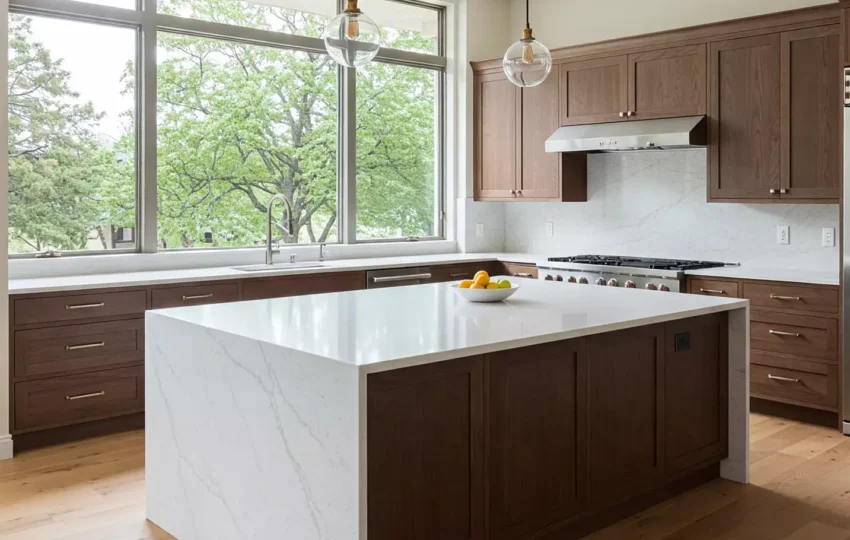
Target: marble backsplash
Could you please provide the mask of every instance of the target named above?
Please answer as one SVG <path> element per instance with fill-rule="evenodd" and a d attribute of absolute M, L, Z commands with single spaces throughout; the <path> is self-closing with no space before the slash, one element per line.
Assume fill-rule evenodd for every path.
<path fill-rule="evenodd" d="M 694 150 L 638 152 L 591 155 L 589 159 L 587 203 L 533 203 L 504 205 L 505 251 L 547 255 L 567 255 L 585 253 L 683 258 L 739 262 L 754 266 L 828 270 L 839 267 L 839 248 L 822 248 L 822 227 L 839 227 L 839 205 L 726 204 L 706 202 L 707 169 L 705 149 Z M 777 245 L 776 240 L 776 225 L 790 225 L 790 245 Z M 554 236 L 546 236 L 546 222 L 554 223 Z"/>

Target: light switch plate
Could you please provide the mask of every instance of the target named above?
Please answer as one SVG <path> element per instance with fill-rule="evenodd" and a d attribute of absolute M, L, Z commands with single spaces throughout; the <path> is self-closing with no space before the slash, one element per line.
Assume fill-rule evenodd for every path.
<path fill-rule="evenodd" d="M 822 247 L 835 247 L 835 228 L 822 228 Z"/>
<path fill-rule="evenodd" d="M 547 222 L 546 225 L 546 234 L 549 238 L 550 237 L 554 236 L 554 223 L 552 222 Z"/>
<path fill-rule="evenodd" d="M 480 238 L 484 237 L 484 224 L 482 223 L 477 223 L 476 226 L 476 236 Z"/>
<path fill-rule="evenodd" d="M 777 244 L 784 245 L 790 244 L 790 227 L 786 226 L 778 225 L 776 231 L 776 240 Z"/>

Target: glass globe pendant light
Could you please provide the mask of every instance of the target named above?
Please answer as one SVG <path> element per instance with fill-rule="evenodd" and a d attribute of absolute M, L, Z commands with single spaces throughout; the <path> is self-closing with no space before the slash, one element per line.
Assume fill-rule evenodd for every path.
<path fill-rule="evenodd" d="M 347 0 L 347 8 L 327 24 L 323 33 L 323 37 L 327 51 L 334 61 L 346 67 L 360 67 L 370 62 L 377 54 L 381 46 L 382 34 L 376 23 L 359 9 L 357 0 Z"/>
<path fill-rule="evenodd" d="M 503 68 L 506 75 L 511 82 L 517 86 L 526 88 L 538 86 L 545 81 L 552 69 L 552 57 L 548 48 L 534 38 L 529 17 L 529 0 L 526 0 L 526 12 L 527 20 L 522 39 L 511 46 L 506 53 L 503 60 Z"/>

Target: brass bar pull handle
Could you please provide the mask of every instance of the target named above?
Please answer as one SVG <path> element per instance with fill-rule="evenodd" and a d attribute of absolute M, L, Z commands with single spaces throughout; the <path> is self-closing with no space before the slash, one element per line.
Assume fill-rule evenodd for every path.
<path fill-rule="evenodd" d="M 801 300 L 804 300 L 800 297 L 784 296 L 772 294 L 770 296 L 771 299 L 780 300 L 803 301 Z"/>
<path fill-rule="evenodd" d="M 514 273 L 515 278 L 516 277 L 531 278 L 534 276 L 530 273 Z"/>
<path fill-rule="evenodd" d="M 780 336 L 794 337 L 798 338 L 801 337 L 801 334 L 774 330 L 770 329 L 769 332 L 770 334 Z"/>
<path fill-rule="evenodd" d="M 424 273 L 420 274 L 412 274 L 395 276 L 379 277 L 373 277 L 372 279 L 373 283 L 381 283 L 400 282 L 431 279 L 432 275 L 431 273 Z"/>
<path fill-rule="evenodd" d="M 93 398 L 103 396 L 105 395 L 105 391 L 100 391 L 98 392 L 70 396 L 65 396 L 65 399 L 70 401 Z"/>
<path fill-rule="evenodd" d="M 453 278 L 460 278 L 465 277 L 470 275 L 470 272 L 466 272 L 464 273 L 456 273 L 450 274 L 450 277 Z"/>
<path fill-rule="evenodd" d="M 95 348 L 104 347 L 106 342 L 98 342 L 94 343 L 75 345 L 66 345 L 65 350 L 70 351 Z"/>
<path fill-rule="evenodd" d="M 65 308 L 66 310 L 70 310 L 87 309 L 103 307 L 105 306 L 104 301 L 99 303 L 82 304 L 70 305 L 66 305 Z"/>
<path fill-rule="evenodd" d="M 185 295 L 181 298 L 185 301 L 192 300 L 206 299 L 211 298 L 215 295 L 212 293 L 208 293 L 210 294 L 197 295 L 193 295 L 187 296 Z"/>
<path fill-rule="evenodd" d="M 770 374 L 768 374 L 768 379 L 784 382 L 789 382 L 798 383 L 802 382 L 798 379 L 788 378 L 787 377 L 777 376 Z"/>
<path fill-rule="evenodd" d="M 778 190 L 774 189 L 770 189 L 769 192 L 771 194 L 777 194 L 778 192 Z"/>
<path fill-rule="evenodd" d="M 702 288 L 701 287 L 700 292 L 704 293 L 713 294 L 718 294 L 722 295 L 726 294 L 726 292 L 722 290 L 710 289 L 706 289 Z"/>

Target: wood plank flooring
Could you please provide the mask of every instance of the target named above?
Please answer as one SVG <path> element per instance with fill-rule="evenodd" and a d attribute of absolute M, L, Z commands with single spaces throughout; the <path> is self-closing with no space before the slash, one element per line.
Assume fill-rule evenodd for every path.
<path fill-rule="evenodd" d="M 751 415 L 752 484 L 747 487 L 720 479 L 656 506 L 589 536 L 589 540 L 719 540 L 723 539 L 760 540 L 850 540 L 850 439 L 831 429 L 755 414 Z M 0 461 L 0 539 L 162 540 L 172 537 L 144 519 L 144 433 L 140 431 L 21 453 L 12 460 Z"/>

